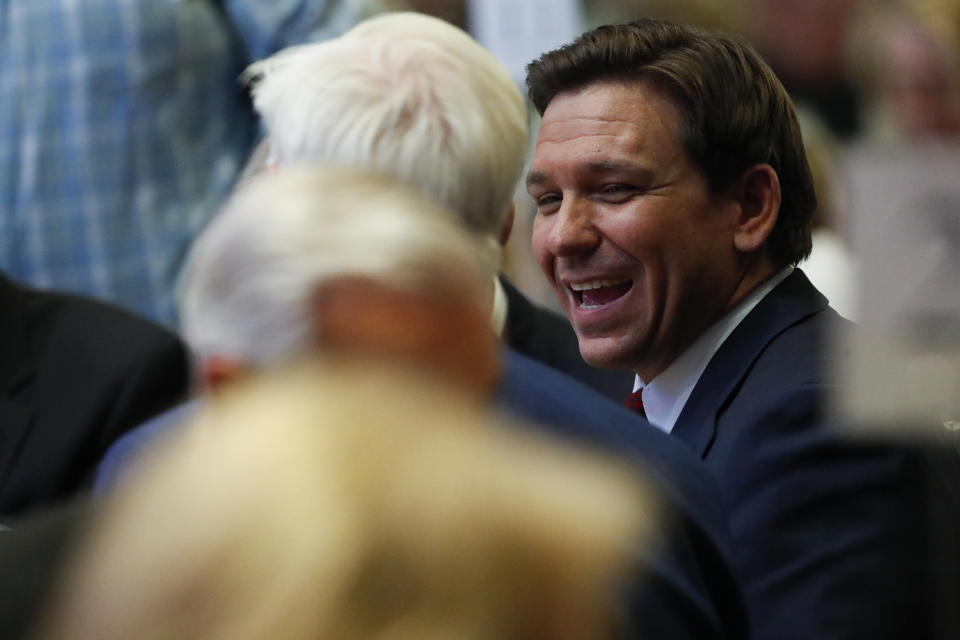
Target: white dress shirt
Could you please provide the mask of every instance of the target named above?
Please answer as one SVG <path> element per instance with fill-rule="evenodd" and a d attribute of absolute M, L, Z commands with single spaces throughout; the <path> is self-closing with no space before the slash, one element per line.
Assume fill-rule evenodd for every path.
<path fill-rule="evenodd" d="M 494 287 L 491 315 L 491 323 L 495 334 L 497 338 L 502 339 L 508 312 L 508 298 L 496 274 L 493 278 L 493 289 Z"/>
<path fill-rule="evenodd" d="M 661 373 L 650 382 L 645 382 L 636 376 L 634 386 L 634 391 L 642 388 L 644 409 L 649 422 L 668 433 L 672 430 L 689 396 L 709 362 L 723 343 L 740 323 L 761 300 L 793 271 L 793 267 L 787 267 L 758 287 L 747 296 L 734 308 L 713 324 Z"/>

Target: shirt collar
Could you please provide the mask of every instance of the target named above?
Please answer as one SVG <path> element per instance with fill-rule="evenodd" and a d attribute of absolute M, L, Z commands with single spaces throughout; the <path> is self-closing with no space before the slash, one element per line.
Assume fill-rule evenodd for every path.
<path fill-rule="evenodd" d="M 789 266 L 780 271 L 749 294 L 734 308 L 713 324 L 661 373 L 649 383 L 642 381 L 639 376 L 635 376 L 634 391 L 643 388 L 643 404 L 648 421 L 669 434 L 672 429 L 693 389 L 709 362 L 725 340 L 758 303 L 793 271 L 793 267 Z"/>
<path fill-rule="evenodd" d="M 491 323 L 494 331 L 498 339 L 502 339 L 506 321 L 508 309 L 508 300 L 505 292 L 496 274 L 493 278 L 494 293 L 493 291 L 493 301 L 491 313 Z"/>

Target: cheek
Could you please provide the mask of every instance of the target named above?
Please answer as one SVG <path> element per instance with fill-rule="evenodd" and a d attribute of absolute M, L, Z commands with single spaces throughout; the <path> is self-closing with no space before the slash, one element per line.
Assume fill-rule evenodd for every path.
<path fill-rule="evenodd" d="M 621 215 L 604 217 L 598 220 L 596 227 L 598 232 L 604 239 L 607 246 L 637 262 L 647 262 L 657 251 L 664 239 L 660 230 L 642 215 L 630 215 L 634 212 L 628 211 Z"/>
<path fill-rule="evenodd" d="M 546 274 L 552 281 L 553 261 L 553 257 L 548 248 L 548 240 L 550 233 L 551 224 L 548 218 L 538 216 L 534 218 L 531 240 L 532 252 L 537 262 Z"/>

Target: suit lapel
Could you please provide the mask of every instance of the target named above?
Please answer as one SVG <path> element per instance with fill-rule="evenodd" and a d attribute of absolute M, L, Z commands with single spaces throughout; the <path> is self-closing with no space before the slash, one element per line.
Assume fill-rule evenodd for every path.
<path fill-rule="evenodd" d="M 507 313 L 503 337 L 503 342 L 513 348 L 522 351 L 528 345 L 534 328 L 531 321 L 534 316 L 531 303 L 503 276 L 498 276 L 507 299 Z"/>
<path fill-rule="evenodd" d="M 791 326 L 828 307 L 827 300 L 812 285 L 800 269 L 795 269 L 793 273 L 766 295 L 727 338 L 710 361 L 687 401 L 674 427 L 672 433 L 688 444 L 701 458 L 705 458 L 716 436 L 717 422 L 756 360 L 771 341 Z"/>
<path fill-rule="evenodd" d="M 24 291 L 0 275 L 0 492 L 10 467 L 15 458 L 21 441 L 32 422 L 33 411 L 21 402 L 17 394 L 34 374 L 34 363 L 26 327 L 27 302 Z"/>

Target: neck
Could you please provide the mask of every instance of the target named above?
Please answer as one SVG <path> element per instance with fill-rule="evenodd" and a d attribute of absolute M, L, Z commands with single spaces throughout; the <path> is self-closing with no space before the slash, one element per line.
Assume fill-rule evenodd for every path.
<path fill-rule="evenodd" d="M 708 319 L 696 332 L 680 338 L 671 353 L 670 357 L 655 362 L 651 361 L 645 362 L 642 366 L 634 368 L 634 372 L 645 383 L 649 383 L 664 371 L 692 345 L 708 329 L 734 309 L 754 291 L 775 275 L 780 270 L 764 255 L 745 260 L 743 267 L 729 290 L 730 292 L 726 297 L 716 301 L 716 307 L 703 310 Z"/>
<path fill-rule="evenodd" d="M 781 270 L 773 264 L 765 254 L 753 261 L 749 262 L 741 274 L 725 306 L 720 314 L 714 321 L 731 311 L 756 289 Z"/>

